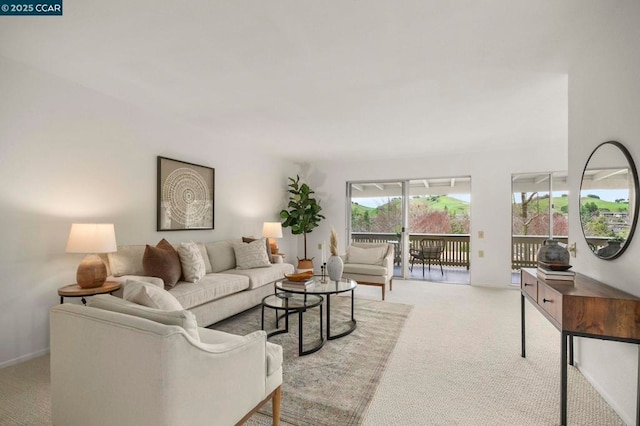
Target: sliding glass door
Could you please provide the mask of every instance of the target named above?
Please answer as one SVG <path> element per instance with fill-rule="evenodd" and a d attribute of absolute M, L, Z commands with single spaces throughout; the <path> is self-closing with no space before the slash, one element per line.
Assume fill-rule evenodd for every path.
<path fill-rule="evenodd" d="M 349 227 L 348 234 L 351 242 L 384 242 L 394 244 L 395 249 L 394 270 L 394 276 L 403 277 L 404 273 L 403 251 L 405 246 L 404 235 L 407 221 L 405 189 L 406 185 L 404 181 L 378 181 L 374 182 L 351 182 L 347 184 L 347 190 L 348 208 L 347 215 Z"/>

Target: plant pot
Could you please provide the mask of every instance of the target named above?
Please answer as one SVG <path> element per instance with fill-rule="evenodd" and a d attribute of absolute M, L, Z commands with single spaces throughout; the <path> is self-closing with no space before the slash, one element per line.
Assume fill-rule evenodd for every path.
<path fill-rule="evenodd" d="M 300 270 L 306 270 L 313 269 L 313 261 L 310 259 L 298 259 L 298 264 L 297 269 Z"/>
<path fill-rule="evenodd" d="M 330 281 L 339 281 L 342 277 L 344 266 L 343 262 L 340 256 L 333 255 L 328 258 L 327 263 L 327 271 Z"/>

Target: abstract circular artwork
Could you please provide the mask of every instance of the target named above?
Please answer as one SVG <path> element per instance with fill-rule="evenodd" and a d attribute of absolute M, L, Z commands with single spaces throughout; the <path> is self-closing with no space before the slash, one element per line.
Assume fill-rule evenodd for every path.
<path fill-rule="evenodd" d="M 168 175 L 163 187 L 163 199 L 168 200 L 172 219 L 186 227 L 200 223 L 207 213 L 209 204 L 209 189 L 206 182 L 198 173 L 191 169 L 185 168 L 178 168 Z"/>
<path fill-rule="evenodd" d="M 158 156 L 158 186 L 157 231 L 176 230 L 214 229 L 214 201 L 215 169 L 208 167 L 180 161 Z"/>

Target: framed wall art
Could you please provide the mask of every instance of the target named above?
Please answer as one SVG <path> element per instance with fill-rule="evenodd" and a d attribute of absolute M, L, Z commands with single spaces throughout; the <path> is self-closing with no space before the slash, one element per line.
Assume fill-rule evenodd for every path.
<path fill-rule="evenodd" d="M 158 156 L 157 161 L 157 231 L 194 230 L 214 229 L 214 197 L 215 169 L 208 167 Z"/>

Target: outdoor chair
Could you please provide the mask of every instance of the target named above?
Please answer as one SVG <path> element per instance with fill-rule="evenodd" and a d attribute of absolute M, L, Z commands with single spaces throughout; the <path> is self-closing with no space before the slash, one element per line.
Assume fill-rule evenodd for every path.
<path fill-rule="evenodd" d="M 423 277 L 425 272 L 425 263 L 428 265 L 429 271 L 432 263 L 440 265 L 441 274 L 444 275 L 443 271 L 442 258 L 445 247 L 445 240 L 441 238 L 425 238 L 420 241 L 420 249 L 410 249 L 410 271 L 412 271 L 414 263 L 422 263 L 423 273 Z"/>

